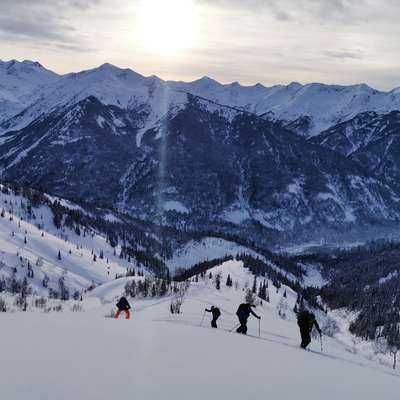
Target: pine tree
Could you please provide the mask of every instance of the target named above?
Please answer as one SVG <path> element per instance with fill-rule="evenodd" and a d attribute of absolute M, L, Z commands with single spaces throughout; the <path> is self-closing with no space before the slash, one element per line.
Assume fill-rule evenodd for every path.
<path fill-rule="evenodd" d="M 253 293 L 255 294 L 257 290 L 257 279 L 255 275 L 253 282 L 252 290 L 252 294 Z"/>
<path fill-rule="evenodd" d="M 220 290 L 220 285 L 222 276 L 222 272 L 220 271 L 218 271 L 215 275 L 215 285 L 217 290 Z"/>

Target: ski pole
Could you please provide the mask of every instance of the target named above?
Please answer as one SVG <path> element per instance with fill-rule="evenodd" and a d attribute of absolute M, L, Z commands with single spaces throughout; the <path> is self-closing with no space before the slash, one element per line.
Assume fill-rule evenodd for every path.
<path fill-rule="evenodd" d="M 228 331 L 231 332 L 241 324 L 239 323 L 230 330 Z"/>
<path fill-rule="evenodd" d="M 321 348 L 321 353 L 323 353 L 322 337 L 322 336 L 321 332 L 320 334 L 320 338 Z"/>
<path fill-rule="evenodd" d="M 205 315 L 206 311 L 204 311 L 202 319 L 200 325 L 201 326 Z"/>
<path fill-rule="evenodd" d="M 259 339 L 260 337 L 260 318 L 259 320 Z"/>

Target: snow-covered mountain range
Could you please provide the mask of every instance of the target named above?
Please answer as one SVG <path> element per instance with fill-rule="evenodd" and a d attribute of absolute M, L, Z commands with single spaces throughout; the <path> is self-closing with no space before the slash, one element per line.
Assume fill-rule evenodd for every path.
<path fill-rule="evenodd" d="M 1 94 L 2 107 L 0 123 L 11 118 L 40 99 L 43 109 L 61 105 L 66 101 L 77 102 L 91 95 L 97 96 L 102 103 L 126 108 L 134 103 L 151 104 L 153 109 L 161 113 L 167 108 L 166 100 L 169 92 L 183 92 L 207 99 L 222 105 L 250 112 L 274 122 L 278 121 L 288 126 L 296 126 L 299 133 L 306 136 L 315 136 L 328 129 L 343 122 L 353 120 L 357 115 L 370 111 L 381 115 L 400 110 L 400 86 L 388 92 L 378 91 L 364 84 L 350 86 L 328 85 L 320 83 L 312 83 L 304 85 L 294 82 L 286 86 L 282 85 L 267 87 L 260 84 L 248 87 L 235 82 L 230 84 L 221 84 L 207 76 L 190 83 L 185 82 L 163 81 L 155 76 L 145 77 L 128 69 L 121 69 L 109 64 L 105 64 L 92 70 L 64 75 L 59 75 L 45 68 L 37 62 L 26 61 L 20 62 L 15 60 L 4 62 L 0 60 Z"/>
<path fill-rule="evenodd" d="M 0 62 L 0 169 L 4 180 L 24 182 L 65 198 L 80 199 L 116 209 L 142 219 L 184 230 L 220 232 L 239 236 L 263 245 L 318 238 L 337 239 L 345 232 L 355 240 L 397 233 L 400 214 L 400 197 L 399 160 L 396 156 L 399 143 L 400 88 L 381 93 L 364 85 L 343 87 L 318 84 L 266 87 L 259 85 L 244 87 L 236 83 L 222 85 L 206 77 L 191 83 L 163 81 L 155 76 L 144 77 L 132 71 L 105 64 L 96 69 L 60 76 L 31 61 Z"/>

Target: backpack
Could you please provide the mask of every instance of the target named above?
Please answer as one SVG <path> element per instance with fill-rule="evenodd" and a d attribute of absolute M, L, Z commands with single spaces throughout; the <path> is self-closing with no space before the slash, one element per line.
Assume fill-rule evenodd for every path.
<path fill-rule="evenodd" d="M 237 310 L 236 315 L 238 316 L 242 311 L 243 310 L 246 308 L 246 304 L 245 303 L 241 303 L 243 304 L 240 304 Z"/>
<path fill-rule="evenodd" d="M 215 308 L 214 311 L 216 319 L 217 318 L 221 315 L 221 313 L 219 309 L 220 308 Z"/>
<path fill-rule="evenodd" d="M 309 316 L 309 312 L 308 310 L 304 310 L 298 313 L 297 323 L 299 327 L 304 324 L 305 320 L 306 321 L 308 322 Z"/>

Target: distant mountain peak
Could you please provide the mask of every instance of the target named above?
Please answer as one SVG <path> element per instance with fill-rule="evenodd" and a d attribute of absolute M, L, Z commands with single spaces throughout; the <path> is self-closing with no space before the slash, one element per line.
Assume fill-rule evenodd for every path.
<path fill-rule="evenodd" d="M 203 77 L 196 81 L 194 82 L 203 82 L 218 83 L 217 81 L 207 76 L 203 76 Z"/>
<path fill-rule="evenodd" d="M 4 61 L 0 60 L 0 69 L 6 69 L 8 74 L 15 74 L 37 72 L 44 72 L 48 73 L 55 74 L 55 73 L 43 67 L 43 65 L 38 62 L 27 60 L 20 62 L 14 59 L 9 61 Z"/>

